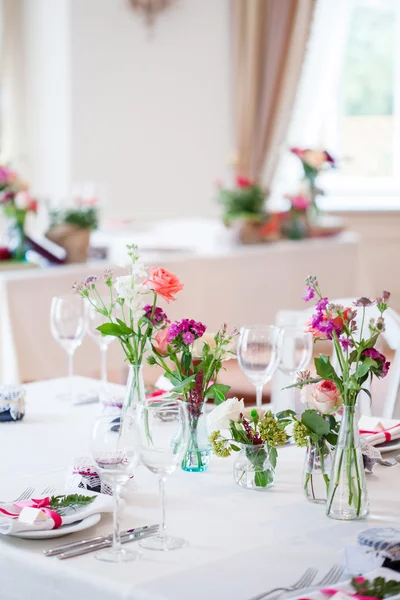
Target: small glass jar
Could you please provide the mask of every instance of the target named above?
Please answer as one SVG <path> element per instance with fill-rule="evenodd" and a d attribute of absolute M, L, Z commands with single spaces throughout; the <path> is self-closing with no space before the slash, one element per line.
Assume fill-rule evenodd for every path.
<path fill-rule="evenodd" d="M 275 477 L 275 473 L 277 450 L 265 443 L 261 445 L 238 444 L 241 449 L 236 458 L 233 468 L 234 481 L 243 489 L 259 491 L 264 491 L 273 485 Z"/>
<path fill-rule="evenodd" d="M 332 464 L 331 453 L 327 444 L 323 439 L 316 442 L 309 440 L 306 453 L 303 474 L 303 487 L 306 498 L 311 502 L 319 504 L 326 503 L 329 486 L 329 481 Z"/>

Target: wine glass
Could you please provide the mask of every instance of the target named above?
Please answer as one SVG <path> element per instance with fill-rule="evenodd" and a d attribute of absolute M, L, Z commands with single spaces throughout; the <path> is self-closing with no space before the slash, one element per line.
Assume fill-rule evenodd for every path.
<path fill-rule="evenodd" d="M 119 516 L 119 508 L 121 488 L 132 476 L 133 469 L 137 462 L 137 455 L 135 449 L 135 420 L 126 414 L 120 421 L 116 421 L 114 413 L 97 417 L 93 428 L 91 450 L 94 461 L 101 479 L 111 486 L 114 500 L 113 525 L 113 540 L 111 548 L 102 550 L 95 555 L 96 559 L 108 562 L 126 562 L 140 558 L 140 553 L 123 548 L 121 544 Z"/>
<path fill-rule="evenodd" d="M 101 379 L 104 391 L 106 390 L 108 381 L 107 376 L 107 355 L 108 347 L 116 338 L 112 336 L 104 336 L 98 331 L 98 327 L 108 321 L 104 315 L 96 311 L 96 308 L 88 302 L 86 304 L 86 321 L 87 331 L 90 336 L 100 348 L 101 360 Z M 108 297 L 101 300 L 107 308 L 110 303 L 110 298 Z"/>
<path fill-rule="evenodd" d="M 141 547 L 153 550 L 166 551 L 177 549 L 187 545 L 183 539 L 171 537 L 166 534 L 165 519 L 165 484 L 167 476 L 174 472 L 181 463 L 187 448 L 189 432 L 187 407 L 185 403 L 177 400 L 174 404 L 169 401 L 139 404 L 137 411 L 137 433 L 136 438 L 138 445 L 138 451 L 140 462 L 159 477 L 160 502 L 161 506 L 161 519 L 158 534 L 140 541 Z"/>
<path fill-rule="evenodd" d="M 284 326 L 282 329 L 282 351 L 279 366 L 279 370 L 286 375 L 293 378 L 297 372 L 306 368 L 309 364 L 312 358 L 313 340 L 311 333 L 305 332 L 303 326 L 295 326 Z"/>
<path fill-rule="evenodd" d="M 52 298 L 50 320 L 51 330 L 53 337 L 65 350 L 68 356 L 68 386 L 67 393 L 60 395 L 66 399 L 73 399 L 74 395 L 73 390 L 73 358 L 75 350 L 81 345 L 85 332 L 85 323 L 84 308 L 82 300 L 77 297 L 63 297 L 61 296 Z"/>
<path fill-rule="evenodd" d="M 261 407 L 263 386 L 270 381 L 279 364 L 281 353 L 282 337 L 282 333 L 281 329 L 275 326 L 263 325 L 257 325 L 249 327 L 241 327 L 237 353 L 240 368 L 249 380 L 256 388 L 256 403 L 257 407 Z"/>

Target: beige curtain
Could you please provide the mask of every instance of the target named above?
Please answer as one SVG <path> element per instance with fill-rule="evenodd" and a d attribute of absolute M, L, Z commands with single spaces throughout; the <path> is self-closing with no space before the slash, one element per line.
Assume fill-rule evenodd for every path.
<path fill-rule="evenodd" d="M 234 98 L 237 164 L 236 168 L 237 174 L 253 181 L 262 181 L 268 188 L 279 158 L 278 154 L 285 137 L 303 61 L 312 17 L 315 0 L 232 0 L 233 12 L 232 16 L 233 32 Z"/>

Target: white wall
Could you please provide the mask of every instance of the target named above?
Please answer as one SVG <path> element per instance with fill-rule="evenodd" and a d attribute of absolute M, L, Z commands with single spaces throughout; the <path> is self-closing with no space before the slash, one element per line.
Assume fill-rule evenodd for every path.
<path fill-rule="evenodd" d="M 158 18 L 150 35 L 142 19 L 130 8 L 128 0 L 71 0 L 72 94 L 72 177 L 74 181 L 91 180 L 105 184 L 107 191 L 107 214 L 114 216 L 149 217 L 217 214 L 218 210 L 214 203 L 214 180 L 225 175 L 232 148 L 230 137 L 229 16 L 229 0 L 178 0 L 172 8 Z"/>

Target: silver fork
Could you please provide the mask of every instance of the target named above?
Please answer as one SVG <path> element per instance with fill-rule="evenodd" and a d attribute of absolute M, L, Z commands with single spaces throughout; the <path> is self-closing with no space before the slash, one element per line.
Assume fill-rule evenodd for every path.
<path fill-rule="evenodd" d="M 344 567 L 340 565 L 334 565 L 319 582 L 315 584 L 315 586 L 320 587 L 329 584 L 333 584 L 338 582 L 343 573 L 344 569 Z"/>
<path fill-rule="evenodd" d="M 13 500 L 7 501 L 0 501 L 0 504 L 11 504 L 20 501 L 26 500 L 30 498 L 33 493 L 35 489 L 34 487 L 30 486 L 29 486 L 22 492 L 20 496 Z"/>
<path fill-rule="evenodd" d="M 267 596 L 273 593 L 281 591 L 282 592 L 290 592 L 305 588 L 310 587 L 316 576 L 318 572 L 318 570 L 314 568 L 308 568 L 305 572 L 300 579 L 291 586 L 287 587 L 280 587 L 274 588 L 268 591 L 253 597 L 249 600 L 263 600 Z"/>
<path fill-rule="evenodd" d="M 48 485 L 41 493 L 41 495 L 52 495 L 54 492 L 56 487 Z"/>

